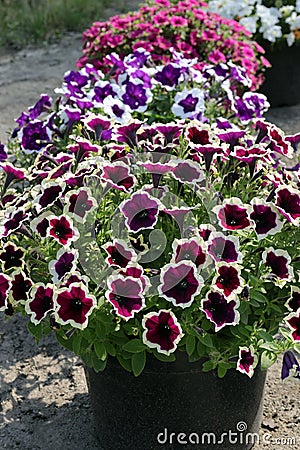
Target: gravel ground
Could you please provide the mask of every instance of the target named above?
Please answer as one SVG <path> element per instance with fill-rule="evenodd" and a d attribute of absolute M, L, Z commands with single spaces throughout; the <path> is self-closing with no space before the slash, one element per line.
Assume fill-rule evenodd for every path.
<path fill-rule="evenodd" d="M 0 449 L 43 450 L 92 450 L 100 448 L 95 438 L 89 401 L 82 364 L 79 359 L 60 347 L 52 336 L 45 338 L 37 347 L 32 336 L 27 333 L 25 320 L 20 317 L 15 317 L 6 321 L 1 316 L 0 326 Z M 60 43 L 38 49 L 27 49 L 13 55 L 1 55 L 0 60 L 0 141 L 5 142 L 7 137 L 6 131 L 14 126 L 14 119 L 23 110 L 35 102 L 41 92 L 52 93 L 54 88 L 61 83 L 64 72 L 75 67 L 75 62 L 81 53 L 81 35 L 67 35 Z M 282 384 L 280 380 L 280 361 L 268 371 L 265 397 L 263 422 L 260 430 L 261 442 L 255 446 L 255 450 L 265 449 L 274 450 L 295 450 L 300 448 L 300 384 L 288 383 Z M 268 119 L 273 121 L 289 133 L 300 131 L 300 105 L 296 106 L 273 109 L 268 113 Z M 131 6 L 136 6 L 139 2 L 131 2 Z"/>

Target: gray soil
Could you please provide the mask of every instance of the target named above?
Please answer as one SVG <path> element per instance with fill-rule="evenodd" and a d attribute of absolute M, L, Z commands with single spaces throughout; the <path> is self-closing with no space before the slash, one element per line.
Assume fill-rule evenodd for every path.
<path fill-rule="evenodd" d="M 18 316 L 5 321 L 1 316 L 0 321 L 0 449 L 43 450 L 92 450 L 101 448 L 96 440 L 83 368 L 80 360 L 57 344 L 53 336 L 49 336 L 36 345 L 33 337 L 27 333 L 25 319 Z M 53 89 L 61 83 L 64 72 L 75 68 L 75 62 L 81 54 L 81 35 L 66 35 L 60 43 L 38 49 L 27 49 L 12 55 L 1 55 L 0 60 L 0 141 L 7 142 L 7 130 L 14 127 L 14 120 L 20 113 L 36 101 L 40 93 L 53 93 Z M 255 446 L 255 450 L 265 449 L 272 450 L 295 450 L 300 448 L 300 385 L 292 382 L 284 383 L 280 381 L 281 360 L 268 371 L 262 425 L 260 430 L 261 442 Z M 267 117 L 289 133 L 300 132 L 300 105 L 296 106 L 272 109 Z M 139 2 L 131 2 L 135 7 Z"/>

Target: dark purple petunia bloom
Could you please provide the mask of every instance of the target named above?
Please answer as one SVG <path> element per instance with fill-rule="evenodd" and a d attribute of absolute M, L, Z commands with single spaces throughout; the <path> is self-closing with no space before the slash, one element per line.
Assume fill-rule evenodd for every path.
<path fill-rule="evenodd" d="M 64 287 L 68 287 L 72 284 L 77 283 L 82 283 L 87 286 L 88 286 L 89 280 L 90 279 L 86 276 L 80 274 L 79 272 L 75 271 L 75 272 L 68 274 L 63 278 L 61 286 Z"/>
<path fill-rule="evenodd" d="M 286 281 L 290 281 L 293 277 L 293 269 L 290 264 L 291 262 L 291 258 L 287 251 L 279 249 L 275 250 L 272 246 L 263 252 L 262 256 L 262 260 L 265 265 L 269 268 L 271 272 L 268 278 L 272 280 L 276 284 L 283 287 Z"/>
<path fill-rule="evenodd" d="M 39 100 L 32 106 L 28 108 L 30 120 L 34 120 L 35 119 L 41 114 L 49 109 L 52 105 L 52 99 L 46 94 L 41 94 Z"/>
<path fill-rule="evenodd" d="M 2 162 L 6 160 L 8 156 L 7 149 L 7 148 L 3 143 L 2 145 L 0 141 L 0 162 Z"/>
<path fill-rule="evenodd" d="M 206 315 L 207 319 L 213 323 L 215 327 L 216 332 L 222 328 L 227 325 L 237 325 L 239 322 L 240 316 L 237 310 L 239 303 L 238 299 L 229 301 L 219 292 L 209 291 L 206 296 L 206 299 L 202 299 L 202 309 Z"/>
<path fill-rule="evenodd" d="M 111 122 L 108 118 L 104 116 L 96 115 L 91 114 L 84 122 L 87 128 L 95 133 L 95 137 L 96 139 L 101 141 L 106 140 L 111 138 Z"/>
<path fill-rule="evenodd" d="M 238 143 L 239 139 L 243 137 L 245 135 L 245 131 L 243 130 L 229 129 L 225 132 L 221 132 L 217 133 L 217 135 L 221 141 L 227 143 L 228 145 L 229 143 L 232 148 Z"/>
<path fill-rule="evenodd" d="M 48 207 L 54 204 L 62 195 L 65 189 L 65 183 L 62 182 L 58 184 L 57 182 L 50 182 L 43 185 L 42 186 L 42 190 L 40 194 L 35 198 L 35 204 L 37 212 L 39 212 Z"/>
<path fill-rule="evenodd" d="M 292 315 L 287 318 L 286 321 L 287 324 L 292 331 L 291 335 L 294 342 L 300 343 L 300 311 L 297 311 L 299 312 L 295 315 Z"/>
<path fill-rule="evenodd" d="M 261 118 L 264 112 L 268 109 L 270 105 L 267 100 L 267 97 L 259 93 L 247 92 L 244 93 L 242 98 L 238 97 L 236 98 L 235 102 L 232 106 L 241 120 L 247 122 L 252 119 L 256 117 Z"/>
<path fill-rule="evenodd" d="M 126 320 L 126 321 L 133 317 L 135 313 L 141 310 L 145 305 L 145 300 L 142 294 L 143 288 L 142 283 L 138 279 L 129 276 L 125 277 L 118 275 L 112 275 L 107 282 L 108 289 L 105 294 L 107 299 L 113 306 L 118 316 L 119 316 Z"/>
<path fill-rule="evenodd" d="M 219 220 L 219 224 L 223 229 L 228 230 L 238 230 L 246 228 L 251 225 L 248 215 L 248 206 L 244 206 L 241 202 L 239 198 L 234 197 L 229 199 L 224 200 L 223 205 L 215 206 L 212 210 L 217 216 Z"/>
<path fill-rule="evenodd" d="M 5 311 L 3 310 L 7 309 L 8 303 L 8 294 L 11 287 L 11 283 L 10 279 L 7 275 L 0 273 L 0 311 Z"/>
<path fill-rule="evenodd" d="M 6 174 L 6 179 L 4 185 L 3 190 L 4 192 L 7 188 L 13 181 L 18 180 L 22 180 L 26 178 L 24 170 L 14 167 L 11 163 L 7 162 L 7 163 L 1 165 L 2 171 L 3 169 Z"/>
<path fill-rule="evenodd" d="M 273 205 L 264 202 L 258 198 L 254 198 L 251 202 L 252 211 L 250 214 L 250 218 L 255 224 L 255 230 L 259 240 L 269 235 L 273 235 L 279 232 L 282 228 L 282 222 L 279 220 L 277 212 Z"/>
<path fill-rule="evenodd" d="M 135 182 L 135 178 L 130 174 L 130 169 L 123 162 L 117 162 L 113 164 L 108 164 L 103 166 L 102 169 L 101 179 L 107 182 L 112 187 L 122 191 L 129 192 L 133 187 Z"/>
<path fill-rule="evenodd" d="M 284 354 L 282 364 L 281 377 L 282 381 L 290 379 L 294 379 L 300 381 L 300 366 L 293 352 L 291 351 L 286 351 Z"/>
<path fill-rule="evenodd" d="M 88 77 L 79 72 L 71 71 L 67 71 L 64 76 L 64 83 L 76 85 L 80 87 L 84 87 L 88 82 Z"/>
<path fill-rule="evenodd" d="M 298 148 L 298 144 L 300 143 L 300 133 L 297 133 L 297 134 L 289 136 L 286 136 L 285 139 L 286 141 L 290 142 L 295 152 L 297 152 Z"/>
<path fill-rule="evenodd" d="M 151 173 L 153 182 L 153 186 L 154 188 L 158 188 L 161 179 L 163 175 L 171 171 L 174 167 L 173 165 L 165 163 L 146 161 L 148 162 L 143 162 L 139 164 L 143 167 L 143 168 L 147 170 L 148 173 Z"/>
<path fill-rule="evenodd" d="M 188 129 L 187 133 L 187 137 L 191 144 L 205 146 L 213 143 L 212 141 L 211 143 L 211 138 L 208 130 L 206 129 L 199 129 L 198 127 L 194 126 L 190 126 Z"/>
<path fill-rule="evenodd" d="M 216 289 L 221 291 L 226 298 L 232 297 L 233 293 L 235 295 L 243 290 L 243 281 L 240 276 L 240 271 L 238 266 L 232 265 L 221 265 L 217 267 L 217 276 L 213 279 L 212 283 L 216 288 Z"/>
<path fill-rule="evenodd" d="M 192 90 L 185 89 L 182 91 L 177 93 L 175 97 L 173 106 L 172 107 L 172 111 L 175 116 L 183 118 L 193 118 L 200 119 L 205 108 L 204 101 L 204 95 L 203 91 L 197 88 L 190 89 Z"/>
<path fill-rule="evenodd" d="M 51 133 L 47 125 L 45 125 L 43 121 L 35 120 L 30 122 L 21 130 L 20 134 L 21 144 L 22 148 L 25 153 L 39 152 L 48 145 L 51 140 Z"/>
<path fill-rule="evenodd" d="M 179 82 L 179 77 L 180 79 L 182 69 L 175 66 L 171 64 L 167 64 L 167 65 L 163 67 L 163 69 L 159 71 L 152 77 L 162 85 L 170 88 L 174 88 Z"/>
<path fill-rule="evenodd" d="M 137 145 L 137 135 L 136 137 L 137 132 L 143 123 L 139 121 L 132 121 L 130 124 L 118 127 L 117 132 L 117 138 L 118 142 L 123 142 L 127 144 L 132 148 L 136 147 Z"/>
<path fill-rule="evenodd" d="M 300 309 L 300 289 L 294 286 L 292 286 L 291 291 L 291 296 L 286 303 L 286 307 L 291 311 L 296 312 Z"/>
<path fill-rule="evenodd" d="M 183 336 L 182 329 L 175 315 L 172 311 L 165 310 L 161 310 L 158 312 L 150 312 L 143 317 L 142 324 L 144 330 L 143 337 L 143 341 L 148 347 L 156 349 L 159 353 L 169 355 L 176 350 L 178 342 L 180 341 Z"/>
<path fill-rule="evenodd" d="M 63 288 L 57 291 L 54 295 L 55 317 L 56 322 L 62 324 L 69 324 L 76 328 L 83 329 L 87 327 L 88 323 L 88 318 L 95 308 L 97 303 L 96 298 L 88 293 L 87 288 L 83 283 L 74 283 L 67 288 Z"/>
<path fill-rule="evenodd" d="M 239 252 L 239 239 L 235 236 L 225 236 L 224 234 L 217 232 L 212 232 L 209 238 L 208 245 L 208 252 L 216 262 L 223 262 L 223 261 L 228 263 L 233 262 L 240 262 L 243 256 Z"/>
<path fill-rule="evenodd" d="M 175 143 L 175 141 L 181 134 L 182 130 L 180 126 L 176 125 L 159 125 L 154 128 L 165 137 L 165 144 L 167 145 L 171 143 Z"/>
<path fill-rule="evenodd" d="M 134 83 L 129 81 L 126 85 L 125 92 L 122 96 L 122 99 L 125 105 L 127 105 L 133 110 L 137 110 L 141 112 L 146 108 L 146 106 L 148 99 L 147 91 L 143 83 Z"/>
<path fill-rule="evenodd" d="M 15 209 L 12 207 L 9 212 L 8 210 L 7 213 L 7 217 L 5 213 L 5 216 L 3 221 L 3 225 L 2 236 L 5 237 L 9 236 L 12 233 L 18 230 L 22 227 L 23 222 L 25 221 L 28 216 L 29 215 L 23 211 L 25 210 L 19 209 Z"/>
<path fill-rule="evenodd" d="M 47 231 L 49 227 L 49 222 L 48 218 L 50 214 L 49 214 L 48 210 L 47 212 L 43 213 L 36 218 L 32 220 L 31 219 L 30 226 L 31 230 L 36 233 L 40 235 L 43 239 L 47 237 Z"/>
<path fill-rule="evenodd" d="M 135 261 L 136 256 L 132 250 L 130 250 L 125 241 L 115 239 L 113 242 L 109 242 L 102 246 L 108 255 L 106 259 L 107 264 L 111 266 L 117 266 L 121 268 L 125 268 L 129 263 Z"/>
<path fill-rule="evenodd" d="M 13 243 L 9 242 L 3 246 L 3 252 L 0 253 L 0 259 L 2 263 L 4 270 L 8 270 L 12 268 L 24 267 L 23 266 L 24 262 L 23 258 L 24 256 L 24 252 L 22 248 L 16 247 Z"/>
<path fill-rule="evenodd" d="M 202 169 L 200 168 L 199 164 L 198 164 L 194 162 L 186 161 L 184 162 L 178 162 L 172 172 L 174 177 L 179 181 L 182 183 L 185 183 L 195 185 L 195 184 L 200 182 L 205 179 L 205 176 Z"/>
<path fill-rule="evenodd" d="M 71 250 L 65 251 L 63 247 L 57 252 L 56 259 L 49 262 L 49 271 L 52 276 L 53 282 L 57 283 L 67 274 L 75 270 L 76 265 L 78 257 L 78 252 L 75 250 Z"/>
<path fill-rule="evenodd" d="M 16 301 L 25 302 L 28 298 L 28 293 L 30 290 L 33 284 L 32 280 L 27 277 L 25 273 L 21 270 L 18 270 L 11 275 L 12 279 L 12 288 L 11 290 L 13 299 Z"/>
<path fill-rule="evenodd" d="M 134 263 L 130 265 L 123 269 L 118 272 L 125 277 L 129 276 L 130 277 L 134 278 L 139 279 L 141 283 L 143 288 L 143 292 L 148 289 L 150 281 L 149 281 L 148 277 L 144 275 L 144 271 L 143 267 L 138 265 Z"/>
<path fill-rule="evenodd" d="M 93 100 L 100 103 L 103 103 L 104 99 L 108 97 L 109 96 L 115 97 L 116 96 L 116 92 L 114 90 L 112 86 L 109 82 L 98 81 L 95 85 L 94 89 L 94 93 Z"/>
<path fill-rule="evenodd" d="M 156 199 L 151 197 L 147 192 L 140 191 L 133 194 L 131 198 L 125 201 L 121 204 L 120 208 L 125 217 L 125 223 L 127 227 L 130 231 L 137 232 L 141 230 L 154 228 L 157 221 L 160 207 L 160 203 Z"/>
<path fill-rule="evenodd" d="M 86 188 L 75 191 L 71 191 L 66 195 L 65 200 L 66 203 L 65 212 L 73 217 L 78 221 L 82 223 L 85 221 L 86 217 L 91 211 L 97 207 L 97 203 L 95 199 L 91 196 L 90 191 Z"/>
<path fill-rule="evenodd" d="M 200 224 L 199 227 L 198 231 L 199 235 L 205 242 L 208 241 L 210 236 L 212 232 L 216 232 L 216 230 L 214 226 L 210 224 Z"/>
<path fill-rule="evenodd" d="M 222 147 L 214 145 L 208 145 L 202 146 L 196 145 L 191 149 L 190 153 L 191 157 L 194 161 L 201 162 L 201 158 L 203 158 L 205 163 L 205 168 L 208 172 L 210 169 L 211 165 L 214 155 L 217 154 L 222 153 L 223 151 Z"/>
<path fill-rule="evenodd" d="M 80 138 L 78 137 L 74 143 L 67 146 L 68 151 L 73 153 L 76 155 L 76 159 L 77 161 L 81 161 L 86 157 L 91 155 L 91 153 L 96 153 L 94 154 L 100 153 L 101 149 L 102 148 L 98 145 L 91 143 L 88 139 Z"/>
<path fill-rule="evenodd" d="M 74 228 L 72 223 L 70 219 L 64 216 L 57 217 L 53 216 L 49 216 L 49 227 L 47 230 L 47 235 L 52 237 L 57 240 L 60 244 L 65 246 L 78 239 L 78 232 L 76 228 Z"/>
<path fill-rule="evenodd" d="M 206 250 L 204 246 L 204 242 L 203 242 L 198 238 L 194 238 L 190 239 L 175 239 L 172 245 L 173 251 L 173 257 L 175 264 L 183 260 L 188 260 L 194 263 L 197 268 L 205 266 L 207 261 L 207 255 Z"/>
<path fill-rule="evenodd" d="M 189 307 L 193 303 L 195 296 L 199 294 L 203 286 L 203 279 L 197 272 L 196 266 L 191 261 L 182 261 L 177 264 L 169 263 L 162 268 L 160 278 L 160 284 L 158 287 L 158 294 L 167 300 L 172 302 L 175 306 L 179 306 L 183 308 Z"/>
<path fill-rule="evenodd" d="M 299 225 L 300 219 L 300 193 L 298 190 L 291 187 L 287 187 L 281 186 L 276 191 L 275 204 L 277 208 L 284 217 L 290 222 L 296 225 Z"/>
<path fill-rule="evenodd" d="M 253 376 L 254 372 L 255 363 L 254 350 L 252 346 L 249 347 L 251 348 L 245 347 L 240 347 L 239 350 L 239 358 L 237 364 L 237 370 L 247 375 L 251 378 Z"/>
<path fill-rule="evenodd" d="M 50 284 L 44 285 L 43 283 L 39 283 L 34 285 L 30 293 L 30 299 L 26 302 L 25 307 L 26 312 L 31 316 L 31 320 L 34 324 L 38 324 L 43 319 L 44 319 L 49 312 L 54 310 L 53 295 L 53 288 Z"/>
<path fill-rule="evenodd" d="M 271 142 L 270 141 L 270 146 L 271 150 L 288 157 L 291 157 L 293 154 L 293 148 L 291 144 L 288 140 L 286 140 L 282 131 L 274 125 L 273 124 L 268 128 L 267 132 Z"/>

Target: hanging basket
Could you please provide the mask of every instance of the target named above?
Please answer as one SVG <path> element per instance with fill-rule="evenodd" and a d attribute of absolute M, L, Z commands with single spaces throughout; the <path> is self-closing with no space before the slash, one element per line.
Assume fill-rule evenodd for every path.
<path fill-rule="evenodd" d="M 225 450 L 249 450 L 259 437 L 252 433 L 258 433 L 262 415 L 263 395 L 266 373 L 257 368 L 252 379 L 231 368 L 221 380 L 214 372 L 201 372 L 202 362 L 188 363 L 185 353 L 178 353 L 175 363 L 160 362 L 149 354 L 146 368 L 138 378 L 123 369 L 116 360 L 110 359 L 104 372 L 97 373 L 89 368 L 85 368 L 87 381 L 95 422 L 95 427 L 100 449 L 106 450 L 175 449 L 184 449 Z"/>

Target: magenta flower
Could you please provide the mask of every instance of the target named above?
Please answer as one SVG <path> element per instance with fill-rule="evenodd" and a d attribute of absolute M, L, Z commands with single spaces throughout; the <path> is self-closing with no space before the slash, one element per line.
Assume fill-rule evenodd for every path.
<path fill-rule="evenodd" d="M 222 293 L 226 298 L 230 298 L 234 295 L 240 293 L 243 289 L 243 284 L 244 280 L 240 276 L 240 270 L 238 266 L 233 264 L 227 265 L 223 264 L 217 266 L 217 274 L 212 281 L 212 285 L 218 290 L 222 292 Z"/>
<path fill-rule="evenodd" d="M 270 247 L 263 252 L 262 257 L 262 261 L 265 265 L 270 271 L 270 273 L 266 278 L 271 280 L 280 287 L 283 287 L 287 281 L 291 281 L 293 277 L 293 269 L 291 265 L 291 258 L 287 251 L 280 249 L 274 250 L 274 248 Z"/>
<path fill-rule="evenodd" d="M 216 232 L 216 230 L 214 226 L 210 224 L 201 224 L 198 229 L 199 235 L 205 242 L 208 241 L 209 238 L 212 232 Z"/>
<path fill-rule="evenodd" d="M 272 204 L 264 202 L 264 201 L 258 198 L 254 198 L 251 202 L 251 206 L 252 210 L 250 214 L 250 218 L 255 225 L 255 229 L 258 239 L 262 239 L 269 235 L 274 235 L 281 231 L 283 225 L 278 216 L 277 212 L 275 208 Z"/>
<path fill-rule="evenodd" d="M 84 123 L 89 130 L 94 132 L 95 136 L 96 139 L 101 141 L 102 140 L 110 139 L 111 135 L 110 129 L 111 127 L 111 121 L 107 119 L 108 118 L 104 116 L 91 114 L 86 118 Z"/>
<path fill-rule="evenodd" d="M 82 188 L 75 191 L 70 191 L 66 194 L 65 199 L 65 203 L 66 205 L 64 209 L 64 213 L 72 217 L 80 223 L 84 223 L 85 220 L 88 214 L 92 211 L 97 207 L 97 202 L 92 196 L 88 188 Z"/>
<path fill-rule="evenodd" d="M 145 331 L 143 333 L 143 341 L 148 347 L 157 349 L 156 350 L 160 353 L 168 355 L 175 351 L 179 342 L 183 336 L 182 329 L 175 315 L 172 311 L 162 309 L 158 313 L 154 312 L 151 312 L 145 315 L 142 321 L 142 325 Z"/>
<path fill-rule="evenodd" d="M 277 208 L 280 212 L 288 221 L 293 223 L 294 225 L 298 226 L 300 221 L 300 195 L 299 190 L 288 186 L 280 186 L 276 191 L 275 204 Z"/>
<path fill-rule="evenodd" d="M 36 119 L 28 123 L 27 123 L 25 127 L 20 130 L 19 136 L 21 141 L 21 145 L 24 152 L 27 153 L 39 152 L 47 146 L 51 140 L 51 132 L 48 126 L 42 121 Z"/>
<path fill-rule="evenodd" d="M 7 275 L 0 273 L 0 311 L 5 311 L 3 310 L 7 309 L 8 303 L 8 295 L 9 291 L 11 288 L 11 281 L 9 277 Z"/>
<path fill-rule="evenodd" d="M 135 183 L 135 178 L 130 174 L 130 170 L 128 166 L 122 162 L 116 162 L 112 164 L 107 164 L 102 167 L 101 179 L 106 182 L 112 187 L 125 192 L 130 192 Z"/>
<path fill-rule="evenodd" d="M 299 343 L 300 341 L 300 312 L 299 310 L 296 314 L 292 314 L 285 319 L 285 321 L 288 326 L 291 330 L 291 335 L 294 342 Z"/>
<path fill-rule="evenodd" d="M 194 263 L 197 268 L 201 267 L 202 268 L 206 266 L 208 261 L 208 257 L 204 243 L 201 239 L 197 238 L 193 238 L 189 239 L 175 239 L 172 245 L 173 253 L 173 257 L 171 261 L 177 263 L 184 260 L 188 260 Z"/>
<path fill-rule="evenodd" d="M 0 260 L 3 267 L 5 271 L 6 271 L 13 268 L 19 268 L 23 267 L 24 263 L 24 250 L 19 247 L 15 246 L 15 244 L 11 242 L 7 242 L 3 247 L 3 251 L 0 254 Z"/>
<path fill-rule="evenodd" d="M 75 283 L 66 288 L 64 287 L 58 290 L 54 293 L 54 297 L 55 319 L 58 324 L 69 324 L 76 328 L 83 329 L 87 327 L 88 323 L 88 318 L 95 308 L 97 303 L 96 298 L 88 293 L 87 288 L 83 283 Z"/>
<path fill-rule="evenodd" d="M 200 292 L 203 286 L 204 282 L 201 276 L 197 272 L 196 266 L 191 261 L 182 261 L 176 264 L 170 263 L 162 267 L 160 278 L 160 284 L 158 287 L 158 292 L 160 296 L 171 302 L 176 306 L 180 306 L 182 308 L 187 308 L 193 303 L 194 299 Z"/>
<path fill-rule="evenodd" d="M 53 216 L 49 216 L 49 227 L 47 230 L 47 235 L 52 237 L 60 243 L 60 244 L 65 246 L 70 244 L 73 241 L 77 240 L 79 236 L 78 231 L 73 225 L 71 219 L 64 216 L 57 217 L 52 215 Z"/>
<path fill-rule="evenodd" d="M 108 289 L 105 294 L 107 299 L 113 306 L 118 316 L 122 317 L 126 321 L 133 317 L 135 313 L 141 310 L 145 305 L 145 300 L 143 294 L 143 285 L 139 279 L 128 276 L 124 277 L 117 274 L 109 277 L 107 281 L 107 285 Z"/>
<path fill-rule="evenodd" d="M 222 233 L 218 232 L 211 232 L 208 242 L 208 252 L 216 262 L 225 262 L 229 263 L 236 262 L 241 262 L 243 256 L 239 252 L 239 239 L 235 236 L 226 236 Z"/>
<path fill-rule="evenodd" d="M 249 376 L 250 379 L 253 376 L 255 367 L 257 362 L 255 357 L 254 354 L 254 350 L 252 346 L 248 347 L 240 347 L 239 350 L 239 358 L 237 364 L 237 370 Z"/>
<path fill-rule="evenodd" d="M 153 229 L 157 221 L 160 207 L 160 203 L 156 199 L 151 197 L 147 192 L 141 191 L 133 194 L 130 199 L 125 201 L 121 204 L 120 208 L 125 217 L 125 223 L 127 227 L 130 231 L 137 232 L 146 229 Z"/>
<path fill-rule="evenodd" d="M 291 291 L 291 296 L 286 303 L 286 307 L 291 311 L 293 312 L 297 312 L 300 308 L 300 289 L 294 286 L 292 286 Z"/>
<path fill-rule="evenodd" d="M 59 185 L 55 180 L 55 182 L 51 182 L 43 184 L 41 193 L 37 195 L 34 201 L 36 208 L 37 212 L 39 212 L 48 207 L 54 204 L 62 195 L 65 189 L 65 183 L 60 181 Z"/>
<path fill-rule="evenodd" d="M 293 148 L 290 142 L 284 138 L 283 132 L 278 128 L 274 125 L 273 124 L 267 129 L 268 135 L 269 137 L 271 142 L 270 143 L 271 150 L 279 153 L 287 157 L 292 157 L 293 153 Z"/>
<path fill-rule="evenodd" d="M 179 181 L 182 183 L 185 183 L 193 185 L 202 181 L 205 179 L 205 175 L 203 171 L 200 167 L 198 163 L 189 161 L 185 161 L 183 162 L 178 162 L 172 172 L 174 177 Z"/>
<path fill-rule="evenodd" d="M 1 169 L 6 173 L 6 179 L 4 184 L 3 189 L 4 192 L 11 183 L 17 180 L 22 180 L 26 178 L 25 171 L 21 169 L 15 167 L 10 163 L 8 162 L 4 164 L 0 164 Z"/>
<path fill-rule="evenodd" d="M 239 230 L 244 229 L 250 226 L 251 224 L 248 213 L 249 207 L 242 204 L 241 199 L 234 197 L 224 200 L 223 204 L 219 206 L 215 206 L 212 210 L 217 216 L 221 227 L 226 230 Z"/>
<path fill-rule="evenodd" d="M 13 233 L 14 232 L 21 229 L 23 222 L 28 218 L 28 214 L 25 212 L 23 208 L 20 208 L 16 209 L 16 208 L 12 206 L 5 211 L 3 220 L 2 225 L 0 228 L 0 233 L 2 237 L 6 237 Z"/>
<path fill-rule="evenodd" d="M 33 232 L 39 234 L 41 238 L 46 238 L 47 236 L 47 231 L 49 227 L 49 218 L 52 214 L 48 211 L 46 211 L 34 219 L 30 221 L 30 227 Z"/>
<path fill-rule="evenodd" d="M 124 142 L 130 146 L 132 148 L 136 147 L 137 145 L 137 135 L 136 137 L 137 132 L 143 123 L 139 121 L 132 121 L 129 125 L 125 125 L 117 128 L 117 140 L 120 142 Z"/>
<path fill-rule="evenodd" d="M 29 298 L 26 302 L 25 307 L 26 312 L 31 316 L 30 319 L 34 324 L 40 323 L 42 319 L 44 319 L 49 312 L 54 310 L 53 295 L 53 286 L 49 284 L 37 283 L 39 284 L 34 285 L 30 292 Z"/>
<path fill-rule="evenodd" d="M 111 266 L 116 266 L 121 268 L 125 268 L 130 262 L 134 262 L 136 259 L 136 255 L 127 245 L 125 241 L 121 240 L 114 239 L 113 242 L 109 242 L 103 245 L 102 247 L 107 253 L 106 263 Z"/>
<path fill-rule="evenodd" d="M 27 276 L 22 270 L 18 269 L 11 275 L 11 280 L 12 286 L 11 290 L 12 296 L 15 301 L 23 303 L 27 300 L 28 296 L 28 292 L 30 291 L 32 284 L 33 284 L 31 279 L 27 277 Z"/>
<path fill-rule="evenodd" d="M 239 303 L 238 299 L 228 301 L 222 293 L 213 291 L 209 291 L 206 296 L 206 298 L 202 300 L 202 308 L 208 320 L 214 324 L 216 332 L 223 328 L 223 327 L 227 325 L 231 325 L 236 326 L 239 322 L 240 316 L 237 310 Z"/>
<path fill-rule="evenodd" d="M 143 288 L 143 292 L 145 292 L 149 289 L 150 285 L 150 281 L 148 277 L 144 274 L 144 270 L 142 266 L 141 266 L 136 263 L 132 263 L 127 265 L 127 267 L 119 271 L 120 274 L 125 277 L 130 277 L 134 278 L 139 279 L 141 283 Z"/>
<path fill-rule="evenodd" d="M 78 257 L 78 250 L 66 250 L 62 247 L 57 253 L 55 260 L 50 261 L 48 267 L 54 283 L 58 283 L 65 275 L 75 270 Z"/>

